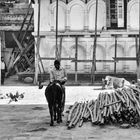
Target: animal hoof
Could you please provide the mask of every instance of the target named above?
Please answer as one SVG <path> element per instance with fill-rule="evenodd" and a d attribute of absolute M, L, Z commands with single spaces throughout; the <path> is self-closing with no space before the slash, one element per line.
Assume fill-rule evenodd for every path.
<path fill-rule="evenodd" d="M 64 116 L 64 113 L 60 114 L 63 116 Z"/>
<path fill-rule="evenodd" d="M 53 126 L 53 123 L 50 123 L 50 126 Z"/>
<path fill-rule="evenodd" d="M 56 115 L 53 115 L 55 116 L 53 117 L 55 122 L 57 119 Z"/>
<path fill-rule="evenodd" d="M 61 120 L 57 120 L 57 123 L 62 123 L 62 118 Z"/>
<path fill-rule="evenodd" d="M 39 89 L 42 89 L 43 87 L 43 85 L 39 85 Z"/>
<path fill-rule="evenodd" d="M 43 88 L 43 84 L 42 86 L 41 82 L 39 82 L 38 88 L 41 89 Z"/>
<path fill-rule="evenodd" d="M 60 120 L 57 120 L 58 125 L 60 122 Z"/>

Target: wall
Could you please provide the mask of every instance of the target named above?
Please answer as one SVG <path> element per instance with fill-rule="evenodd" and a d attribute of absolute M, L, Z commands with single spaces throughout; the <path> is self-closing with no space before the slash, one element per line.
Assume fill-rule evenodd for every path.
<path fill-rule="evenodd" d="M 115 55 L 115 41 L 114 37 L 110 38 L 101 38 L 101 37 L 97 39 L 96 59 L 97 60 L 112 60 Z M 120 57 L 125 57 L 129 56 L 134 57 L 136 56 L 135 45 L 135 38 L 129 38 L 119 37 L 117 43 L 117 56 Z M 90 60 L 92 59 L 93 47 L 93 38 L 79 38 L 78 45 L 78 60 Z M 55 57 L 55 38 L 50 38 L 46 37 L 41 39 L 40 49 L 40 53 L 41 57 Z M 75 58 L 75 39 L 73 38 L 68 38 L 64 37 L 63 40 L 61 57 L 64 58 Z M 117 62 L 117 72 L 136 72 L 136 62 L 134 61 L 121 61 Z M 96 67 L 97 72 L 113 72 L 114 70 L 114 63 L 106 62 L 100 63 L 102 62 L 97 62 Z M 62 60 L 62 64 L 68 71 L 72 73 L 75 71 L 75 67 L 74 63 L 70 60 Z M 78 63 L 78 71 L 81 72 L 90 72 L 91 70 L 91 63 L 80 63 L 82 62 Z M 49 69 L 53 66 L 53 61 L 51 60 L 45 60 L 43 61 L 45 68 L 45 69 L 48 73 Z"/>
<path fill-rule="evenodd" d="M 92 59 L 94 37 L 86 36 L 88 33 L 94 35 L 95 11 L 95 0 L 91 0 L 88 4 L 84 4 L 81 0 L 73 0 L 67 5 L 60 1 L 59 4 L 59 18 L 58 25 L 61 35 L 67 35 L 63 37 L 62 48 L 62 53 L 61 57 L 70 58 L 75 58 L 75 38 L 68 35 L 75 34 L 81 35 L 79 33 L 86 35 L 83 37 L 79 37 L 78 42 L 78 59 L 83 59 L 87 60 Z M 138 0 L 131 0 L 128 5 L 127 24 L 127 30 L 120 31 L 106 30 L 106 8 L 105 4 L 103 0 L 99 0 L 98 15 L 98 26 L 97 26 L 99 37 L 97 38 L 97 42 L 96 59 L 98 60 L 102 59 L 107 60 L 113 60 L 112 58 L 115 54 L 115 38 L 110 35 L 116 33 L 123 35 L 117 39 L 117 57 L 135 57 L 136 55 L 135 47 L 136 45 L 134 37 L 128 37 L 129 34 L 138 34 L 138 4 Z M 42 0 L 41 6 L 40 35 L 42 36 L 40 44 L 40 50 L 39 50 L 41 57 L 55 57 L 55 16 L 56 4 L 55 2 L 50 5 L 48 1 Z M 136 61 L 119 61 L 117 64 L 117 72 L 136 72 Z M 99 63 L 99 61 L 96 65 L 96 72 L 114 72 L 114 63 L 107 62 Z M 62 65 L 66 68 L 68 72 L 73 73 L 75 72 L 75 64 L 69 60 L 62 60 Z M 91 63 L 78 63 L 78 72 L 82 72 L 86 73 L 91 71 Z M 48 72 L 53 65 L 53 60 L 42 60 L 46 71 Z M 35 35 L 37 30 L 37 3 L 34 8 L 35 8 Z M 101 34 L 101 28 L 105 25 L 105 29 Z M 60 45 L 60 37 L 58 40 L 58 45 Z M 135 13 L 136 17 L 133 14 Z"/>
<path fill-rule="evenodd" d="M 59 1 L 59 5 L 58 18 L 59 16 L 58 24 L 59 30 L 62 31 L 69 29 L 72 31 L 82 31 L 86 28 L 88 27 L 89 30 L 94 30 L 95 16 L 95 5 L 96 1 L 95 0 L 91 0 L 88 4 L 86 4 L 80 0 L 74 0 L 67 4 L 63 3 L 65 2 Z M 40 23 L 40 30 L 41 32 L 50 31 L 50 30 L 54 31 L 56 26 L 55 24 L 56 14 L 56 2 L 54 2 L 51 4 L 50 5 L 49 1 L 43 0 L 41 0 Z M 104 26 L 106 25 L 106 19 L 105 21 L 106 15 L 105 4 L 103 0 L 99 0 L 98 13 L 98 29 L 100 29 Z M 35 31 L 35 32 L 37 31 L 38 19 L 38 4 L 37 2 L 34 6 L 35 11 L 34 15 Z"/>
<path fill-rule="evenodd" d="M 49 6 L 50 8 L 49 4 L 49 0 L 41 0 L 40 15 L 40 31 L 43 31 L 41 32 L 46 31 L 50 31 L 50 11 Z M 37 31 L 38 23 L 38 3 L 36 2 L 33 7 L 34 7 L 34 27 L 35 33 Z"/>

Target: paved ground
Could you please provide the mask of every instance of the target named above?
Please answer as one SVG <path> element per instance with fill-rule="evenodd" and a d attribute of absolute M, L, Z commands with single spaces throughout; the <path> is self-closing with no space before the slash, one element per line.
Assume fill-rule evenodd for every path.
<path fill-rule="evenodd" d="M 90 122 L 84 123 L 85 124 L 81 127 L 77 127 L 70 130 L 67 129 L 66 122 L 67 115 L 65 112 L 63 119 L 63 123 L 59 124 L 61 125 L 56 124 L 52 127 L 49 126 L 50 117 L 49 116 L 48 109 L 46 105 L 1 105 L 0 108 L 0 140 L 139 140 L 140 138 L 140 133 L 139 129 L 136 128 L 122 129 L 116 126 L 106 126 L 102 127 L 98 126 L 92 126 Z M 65 110 L 67 110 L 68 106 L 66 106 Z"/>
<path fill-rule="evenodd" d="M 37 88 L 39 87 L 38 86 L 1 86 L 0 89 L 0 94 L 5 95 L 8 93 L 16 94 L 17 91 L 19 94 L 24 93 L 24 97 L 23 100 L 19 100 L 18 102 L 11 102 L 10 104 L 24 105 L 31 104 L 46 104 L 46 100 L 44 95 L 45 87 L 45 85 L 41 90 Z M 96 99 L 100 91 L 101 90 L 95 90 L 93 89 L 98 89 L 102 87 L 85 86 L 66 86 L 66 104 L 72 104 L 76 101 L 85 101 L 93 99 Z M 7 99 L 0 100 L 0 104 L 8 104 L 9 100 L 9 98 L 5 98 Z"/>
<path fill-rule="evenodd" d="M 66 86 L 66 104 L 64 116 L 63 121 L 60 125 L 56 124 L 51 128 L 49 124 L 50 120 L 49 112 L 44 94 L 45 86 L 43 89 L 39 90 L 37 86 L 0 86 L 0 94 L 5 95 L 10 92 L 15 94 L 18 90 L 19 94 L 24 92 L 24 98 L 15 102 L 14 101 L 8 104 L 9 100 L 8 98 L 4 99 L 0 99 L 0 140 L 140 140 L 140 129 L 132 127 L 128 129 L 123 129 L 118 126 L 93 126 L 90 122 L 84 123 L 83 127 L 78 127 L 68 130 L 66 125 L 67 115 L 66 111 L 68 110 L 69 105 L 74 103 L 76 101 L 83 101 L 87 100 L 96 99 L 99 93 L 101 92 L 100 87 L 86 86 Z"/>

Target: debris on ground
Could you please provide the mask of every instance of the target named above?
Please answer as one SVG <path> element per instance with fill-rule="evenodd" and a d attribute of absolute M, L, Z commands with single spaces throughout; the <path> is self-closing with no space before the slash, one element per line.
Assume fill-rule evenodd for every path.
<path fill-rule="evenodd" d="M 2 94 L 1 92 L 0 97 L 0 99 L 8 99 L 9 98 L 10 99 L 8 103 L 9 105 L 12 101 L 17 102 L 19 100 L 23 99 L 24 98 L 24 94 L 26 93 L 21 93 L 21 94 L 17 91 L 15 94 L 10 92 L 11 93 Z"/>

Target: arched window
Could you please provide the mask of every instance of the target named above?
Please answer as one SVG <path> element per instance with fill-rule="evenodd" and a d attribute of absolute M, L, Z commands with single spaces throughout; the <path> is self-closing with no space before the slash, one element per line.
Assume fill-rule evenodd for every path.
<path fill-rule="evenodd" d="M 66 6 L 67 6 L 64 2 L 60 1 L 58 3 L 58 30 L 61 31 L 65 30 L 66 22 Z M 51 25 L 52 27 L 51 28 L 55 30 L 56 28 L 56 2 L 54 2 L 50 5 L 51 13 Z"/>
<path fill-rule="evenodd" d="M 83 30 L 84 28 L 84 10 L 83 9 L 80 5 L 76 4 L 77 5 L 73 5 L 71 8 L 70 15 L 70 30 Z"/>
<path fill-rule="evenodd" d="M 113 59 L 111 58 L 115 56 L 115 45 L 114 45 L 110 46 L 111 47 L 107 50 L 109 50 L 108 53 L 109 51 L 108 56 L 109 54 L 108 59 L 111 60 Z M 117 48 L 117 57 L 123 57 L 124 55 L 124 48 L 120 45 L 118 43 Z M 123 63 L 125 62 L 121 61 L 118 61 L 117 65 L 116 63 L 117 67 L 116 70 L 118 71 L 122 71 L 123 69 Z M 113 71 L 114 71 L 114 63 L 110 63 L 109 66 L 110 64 L 110 70 Z"/>
<path fill-rule="evenodd" d="M 98 12 L 97 19 L 97 29 L 100 30 L 101 30 L 103 26 L 106 26 L 106 9 L 105 2 L 104 2 L 101 0 L 99 0 L 98 3 L 98 10 L 97 14 Z M 95 28 L 95 22 L 96 8 L 96 2 L 95 0 L 93 1 L 88 2 L 87 6 L 88 14 L 89 14 L 88 17 L 89 23 L 88 21 L 89 25 L 89 30 L 94 30 Z"/>
<path fill-rule="evenodd" d="M 137 66 L 136 61 L 128 61 L 126 62 L 129 67 L 129 70 L 135 72 L 136 72 L 137 68 Z M 134 45 L 130 46 L 128 54 L 129 54 L 129 57 L 136 57 L 136 47 L 137 46 Z"/>
<path fill-rule="evenodd" d="M 58 29 L 59 31 L 64 30 L 65 30 L 65 20 L 66 22 L 65 17 L 66 19 L 65 14 L 65 10 L 62 6 L 58 6 Z M 56 23 L 56 6 L 54 9 L 54 23 Z M 54 26 L 54 29 L 56 29 L 56 26 Z"/>
<path fill-rule="evenodd" d="M 128 25 L 129 29 L 138 30 L 139 28 L 139 0 L 131 0 L 128 4 L 128 18 L 127 16 L 128 20 Z"/>
<path fill-rule="evenodd" d="M 76 31 L 83 30 L 84 30 L 84 24 L 85 16 L 84 18 L 85 7 L 85 3 L 80 0 L 71 0 L 73 1 L 69 2 L 68 7 L 68 9 L 70 13 L 69 17 L 70 21 L 69 19 L 70 30 Z"/>
<path fill-rule="evenodd" d="M 99 44 L 95 45 L 97 46 L 96 49 L 96 60 L 101 60 L 105 59 L 105 51 L 103 46 Z M 96 62 L 96 71 L 102 71 L 103 69 L 103 63 L 99 62 Z M 92 61 L 93 57 L 93 45 L 91 45 L 90 50 L 90 58 Z M 92 66 L 92 63 L 89 64 Z"/>

